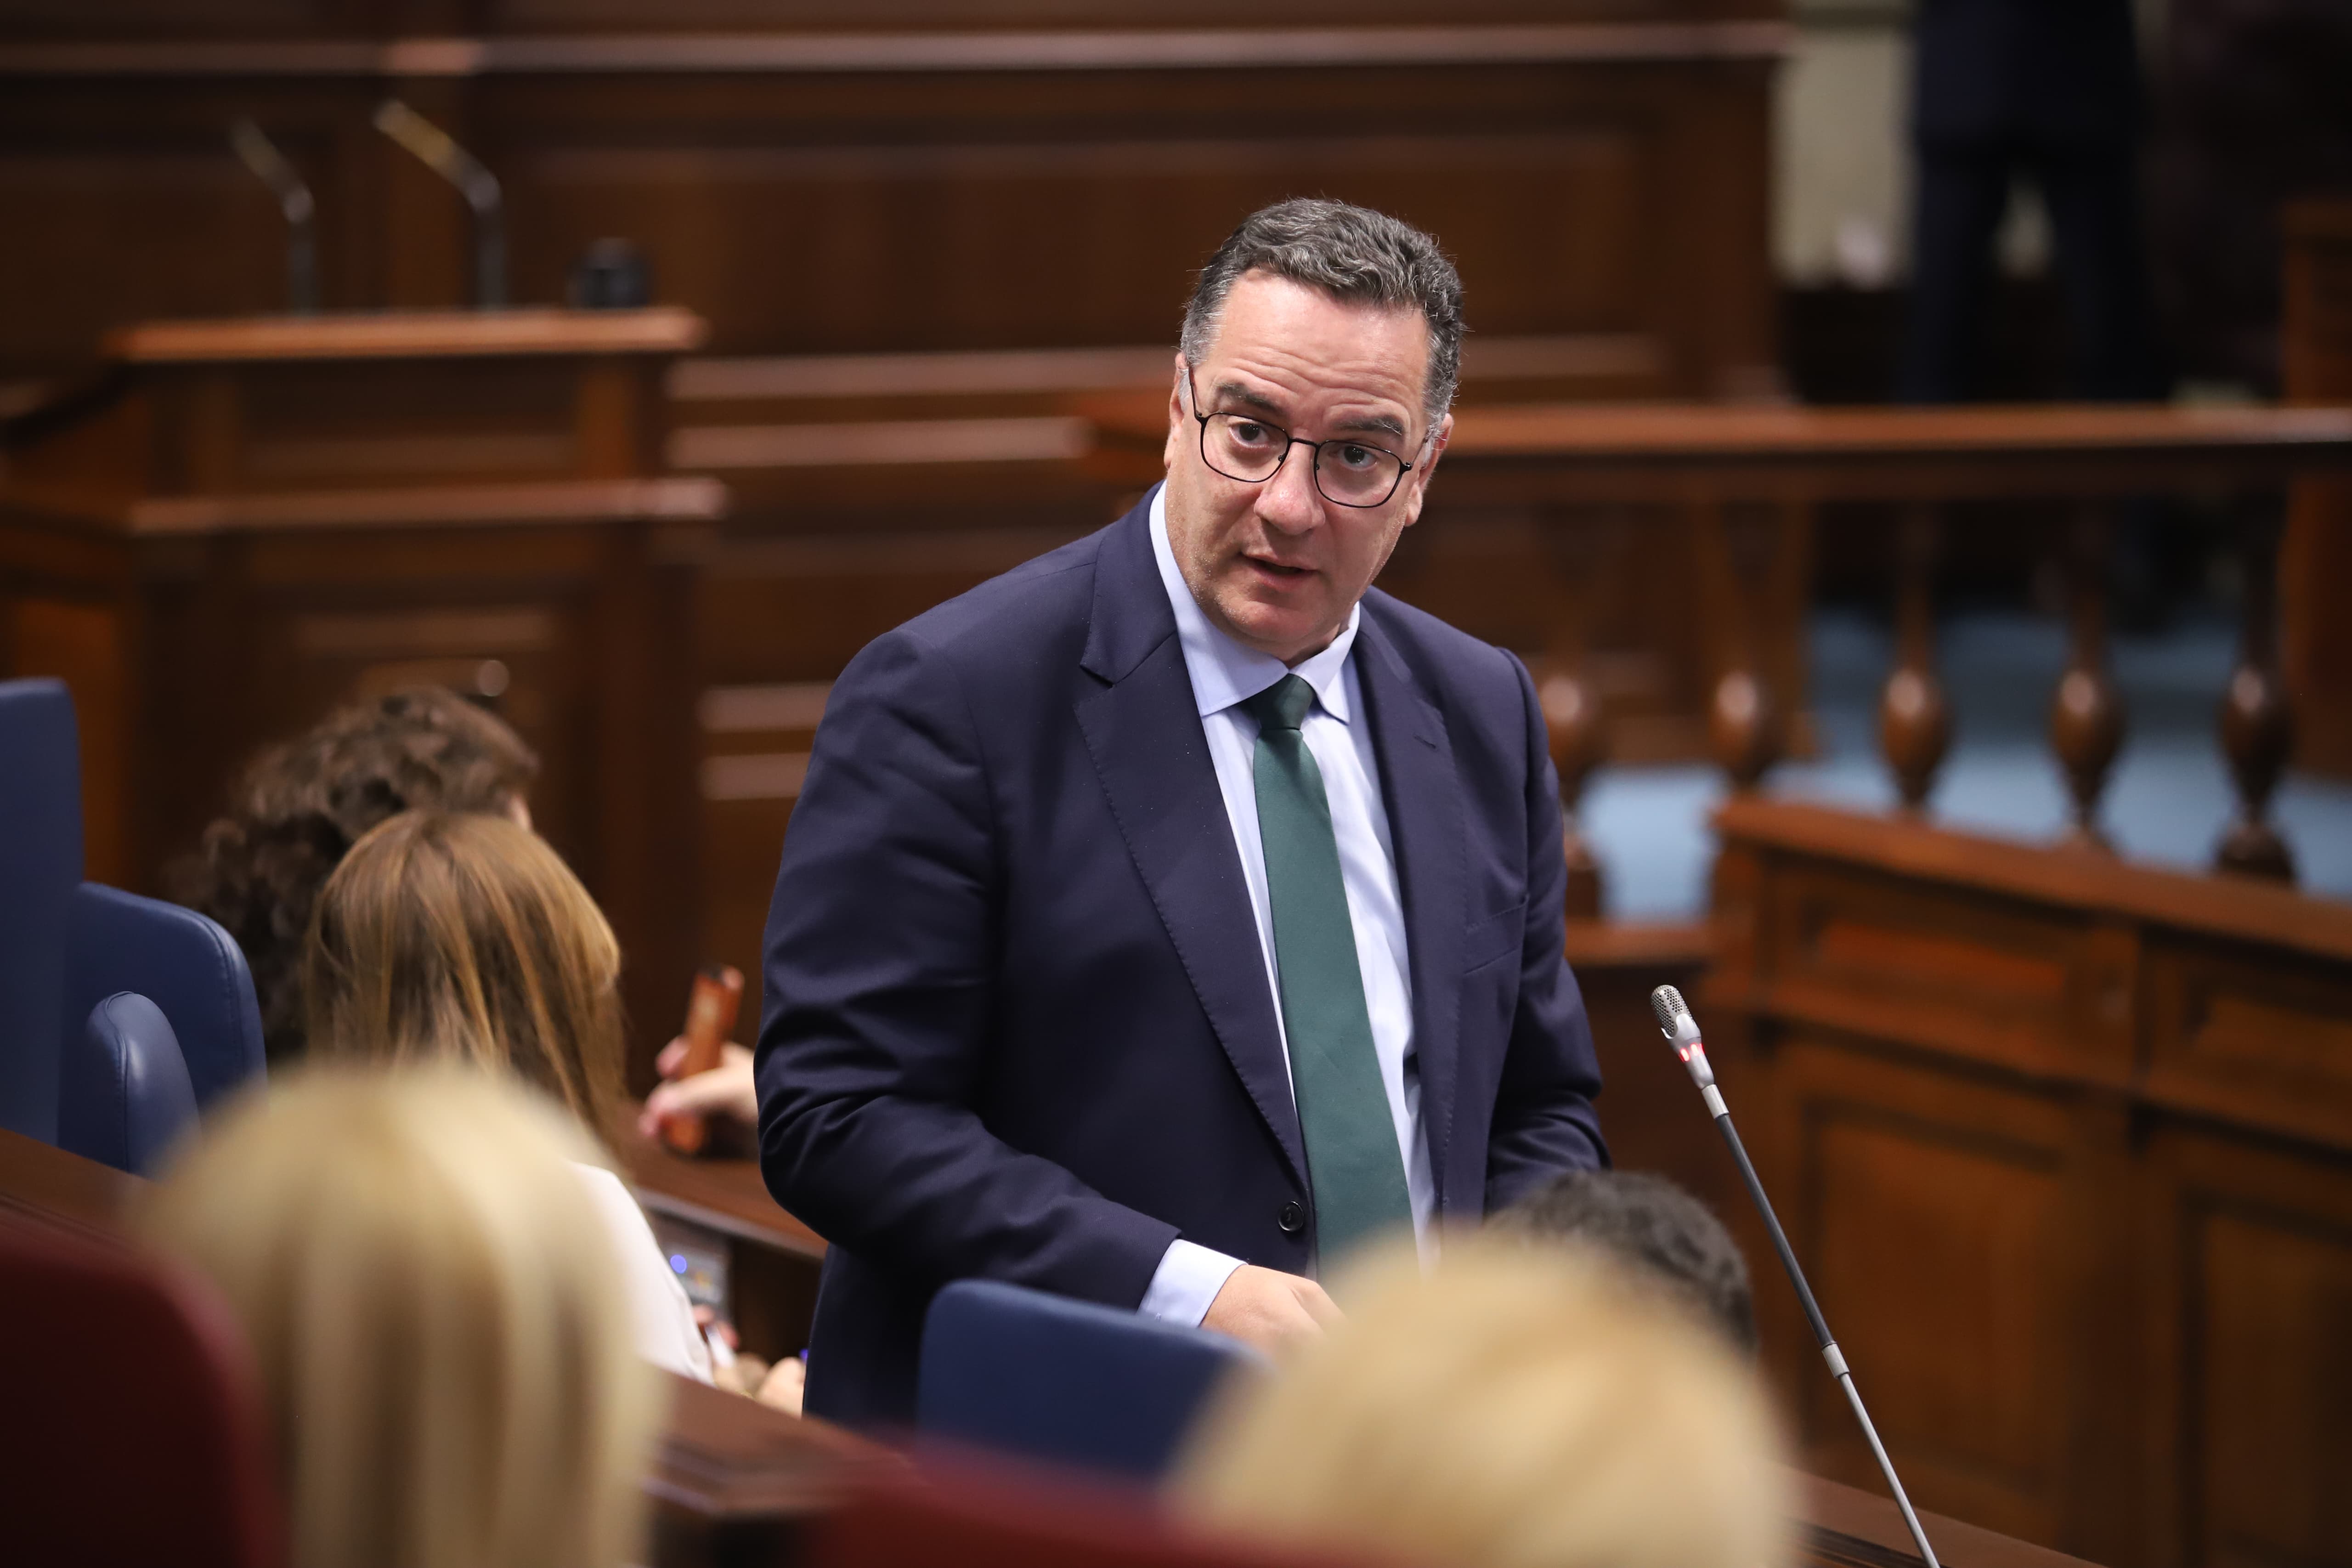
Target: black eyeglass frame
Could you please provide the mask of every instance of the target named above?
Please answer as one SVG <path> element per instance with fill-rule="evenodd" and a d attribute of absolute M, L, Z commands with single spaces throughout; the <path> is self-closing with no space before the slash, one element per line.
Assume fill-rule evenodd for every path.
<path fill-rule="evenodd" d="M 1258 416 L 1234 414 L 1225 411 L 1201 412 L 1193 377 L 1196 367 L 1188 365 L 1184 382 L 1189 412 L 1198 424 L 1198 446 L 1202 463 L 1218 475 L 1237 483 L 1265 484 L 1277 477 L 1292 447 L 1305 444 L 1315 453 L 1310 461 L 1310 481 L 1318 494 L 1331 504 L 1353 510 L 1376 510 L 1391 500 L 1406 477 L 1420 465 L 1374 443 L 1354 437 L 1329 437 L 1318 442 L 1293 436 L 1287 429 Z M 1228 473 L 1215 464 L 1207 452 L 1206 436 L 1209 421 L 1214 417 L 1245 418 L 1282 436 L 1286 444 L 1270 472 L 1255 479 Z M 1377 501 L 1353 502 L 1332 497 L 1320 482 L 1319 460 L 1323 448 L 1337 445 L 1362 447 L 1392 458 L 1400 467 L 1388 491 Z M 1427 449 L 1430 437 L 1425 437 L 1421 448 Z"/>

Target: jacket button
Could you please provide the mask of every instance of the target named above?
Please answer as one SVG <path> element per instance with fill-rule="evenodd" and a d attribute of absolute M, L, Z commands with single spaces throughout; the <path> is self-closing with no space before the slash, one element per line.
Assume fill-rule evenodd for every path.
<path fill-rule="evenodd" d="M 1285 1204 L 1279 1212 L 1278 1222 L 1283 1233 L 1297 1236 L 1304 1230 L 1306 1224 L 1306 1212 L 1302 1205 L 1295 1200 Z"/>

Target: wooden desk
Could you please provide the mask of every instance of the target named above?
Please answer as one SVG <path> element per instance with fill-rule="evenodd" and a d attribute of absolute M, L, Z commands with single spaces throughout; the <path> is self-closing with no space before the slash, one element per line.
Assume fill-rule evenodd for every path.
<path fill-rule="evenodd" d="M 1987 1526 L 2114 1563 L 2339 1562 L 2352 1538 L 2336 1507 L 2352 1443 L 2352 1379 L 2340 1349 L 2352 1288 L 2352 909 L 2250 879 L 2189 875 L 1791 802 L 1747 797 L 1720 810 L 1714 972 L 1696 1002 L 1739 1127 L 1915 1499 Z M 1856 1481 L 1873 1475 L 1871 1461 L 1743 1205 L 1729 1213 L 1757 1268 L 1759 1323 L 1806 1468 Z"/>
<path fill-rule="evenodd" d="M 1809 1568 L 1909 1568 L 1921 1563 L 1895 1505 L 1887 1497 L 1798 1471 L 1799 1560 Z M 2083 1560 L 1923 1510 L 1918 1517 L 1938 1560 L 1956 1568 L 2087 1568 Z"/>
<path fill-rule="evenodd" d="M 644 1482 L 654 1506 L 651 1561 L 660 1568 L 791 1561 L 806 1521 L 819 1516 L 864 1475 L 898 1461 L 879 1447 L 820 1421 L 793 1418 L 688 1380 L 669 1377 L 670 1418 Z M 121 1213 L 143 1183 L 12 1132 L 0 1131 L 0 1223 L 63 1224 L 104 1237 L 119 1236 Z M 1853 1488 L 1800 1476 L 1801 1560 L 1809 1568 L 1904 1568 L 1916 1563 L 1892 1502 Z M 1930 1513 L 1923 1518 L 1941 1557 L 1956 1568 L 2080 1568 L 2074 1559 Z M 720 1217 L 736 1204 L 723 1190 L 735 1183 L 733 1172 L 706 1171 L 704 1215 Z M 771 1227 L 764 1217 L 738 1217 L 783 1244 L 795 1227 Z M 667 1177 L 666 1159 L 629 1164 Z"/>
<path fill-rule="evenodd" d="M 772 1362 L 806 1348 L 813 1316 L 818 1273 L 827 1245 L 822 1238 L 774 1203 L 752 1158 L 688 1158 L 633 1132 L 619 1152 L 625 1173 L 659 1233 L 677 1226 L 686 1237 L 723 1252 L 728 1262 L 728 1316 L 741 1337 L 743 1348 Z"/>

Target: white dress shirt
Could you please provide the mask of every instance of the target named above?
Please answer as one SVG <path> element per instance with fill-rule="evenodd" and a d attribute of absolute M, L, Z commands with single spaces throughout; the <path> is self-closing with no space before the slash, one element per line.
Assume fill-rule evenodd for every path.
<path fill-rule="evenodd" d="M 1292 668 L 1268 655 L 1247 648 L 1211 624 L 1181 574 L 1169 540 L 1163 485 L 1150 500 L 1150 525 L 1155 559 L 1174 615 L 1180 645 L 1237 848 L 1261 942 L 1278 1030 L 1282 1028 L 1276 949 L 1253 775 L 1258 726 L 1239 705 L 1294 672 L 1314 688 L 1317 700 L 1301 724 L 1301 737 L 1317 762 L 1328 802 L 1379 1070 L 1394 1122 L 1415 1232 L 1425 1243 L 1434 1203 L 1412 1029 L 1407 942 L 1391 837 L 1352 651 L 1360 616 L 1360 605 L 1331 645 Z M 1240 1260 L 1181 1238 L 1164 1255 L 1139 1310 L 1154 1318 L 1197 1326 Z"/>
<path fill-rule="evenodd" d="M 607 1229 L 617 1270 L 617 1284 L 627 1300 L 637 1354 L 657 1367 L 705 1384 L 714 1382 L 712 1352 L 696 1321 L 691 1302 L 662 1251 L 641 1208 L 615 1174 L 595 1165 L 575 1163 L 573 1166 Z"/>

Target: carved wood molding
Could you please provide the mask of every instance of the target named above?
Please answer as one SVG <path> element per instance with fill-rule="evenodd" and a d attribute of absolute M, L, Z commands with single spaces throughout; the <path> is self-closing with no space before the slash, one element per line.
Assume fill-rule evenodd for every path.
<path fill-rule="evenodd" d="M 1776 62 L 1790 51 L 1794 30 L 1777 20 L 1372 27 L 866 34 L 750 34 L 408 38 L 371 40 L 19 45 L 0 50 L 0 77 L 295 77 L 468 78 L 509 75 L 951 73 L 1229 70 L 1380 67 L 1580 65 L 1709 61 Z"/>

